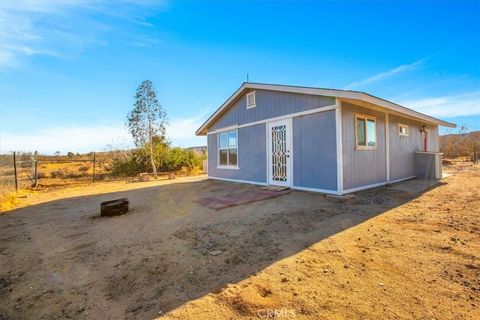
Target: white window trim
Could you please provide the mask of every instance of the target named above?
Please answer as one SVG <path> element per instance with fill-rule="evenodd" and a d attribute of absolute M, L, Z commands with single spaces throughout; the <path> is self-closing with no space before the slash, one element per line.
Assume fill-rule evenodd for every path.
<path fill-rule="evenodd" d="M 246 99 L 247 109 L 251 109 L 256 107 L 256 91 L 253 91 L 246 94 Z M 249 97 L 249 96 L 253 96 L 253 98 L 254 104 L 250 106 L 248 105 Z"/>
<path fill-rule="evenodd" d="M 409 136 L 409 126 L 404 124 L 399 123 L 398 126 L 398 132 L 399 136 Z M 402 133 L 401 131 L 401 127 L 405 127 L 406 129 L 406 133 Z"/>
<path fill-rule="evenodd" d="M 361 114 L 355 113 L 354 117 L 355 143 L 355 150 L 377 150 L 377 144 L 378 146 L 377 139 L 376 126 L 377 122 L 376 121 L 376 117 L 364 114 Z M 374 134 L 375 140 L 375 146 L 369 146 L 367 145 L 363 146 L 359 146 L 358 144 L 358 140 L 357 131 L 358 133 L 357 126 L 357 119 L 364 119 L 365 121 L 365 140 L 367 140 L 367 120 L 373 120 L 375 123 L 375 130 Z M 366 145 L 369 142 L 365 141 Z"/>
<path fill-rule="evenodd" d="M 238 142 L 239 144 L 238 137 L 238 129 L 231 129 L 227 130 L 224 130 L 217 132 L 217 152 L 216 150 L 217 156 L 217 168 L 220 169 L 229 169 L 238 170 L 239 168 L 238 164 L 239 162 L 239 147 Z M 236 148 L 237 152 L 237 165 L 228 165 L 228 159 L 229 155 L 228 150 L 230 149 L 228 144 L 227 149 L 220 149 L 220 134 L 223 133 L 227 133 L 227 145 L 229 142 L 228 132 L 234 131 L 236 132 L 237 140 L 236 142 L 237 144 Z M 227 165 L 221 165 L 220 162 L 220 150 L 227 150 Z M 233 149 L 235 148 L 230 148 Z"/>

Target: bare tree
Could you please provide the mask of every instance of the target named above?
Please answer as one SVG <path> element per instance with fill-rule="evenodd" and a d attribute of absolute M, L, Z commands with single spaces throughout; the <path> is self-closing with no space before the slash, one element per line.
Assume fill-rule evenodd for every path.
<path fill-rule="evenodd" d="M 149 80 L 144 80 L 137 89 L 135 97 L 134 109 L 127 115 L 127 125 L 135 144 L 139 148 L 146 148 L 149 156 L 153 172 L 156 176 L 156 167 L 154 159 L 154 137 L 165 137 L 165 128 L 167 124 L 167 120 L 166 113 L 158 101 L 156 92 L 151 81 Z"/>

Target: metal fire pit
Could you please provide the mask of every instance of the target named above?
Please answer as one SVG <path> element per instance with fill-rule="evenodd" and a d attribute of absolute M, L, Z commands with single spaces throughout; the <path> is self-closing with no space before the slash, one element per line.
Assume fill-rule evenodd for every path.
<path fill-rule="evenodd" d="M 129 200 L 126 198 L 120 198 L 122 199 L 118 199 L 104 202 L 101 203 L 101 216 L 112 216 L 121 215 L 127 213 L 129 209 Z"/>

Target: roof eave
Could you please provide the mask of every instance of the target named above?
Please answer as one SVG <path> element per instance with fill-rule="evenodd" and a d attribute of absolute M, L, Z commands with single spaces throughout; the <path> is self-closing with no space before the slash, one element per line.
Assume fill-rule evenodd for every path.
<path fill-rule="evenodd" d="M 453 128 L 456 128 L 456 124 L 441 120 L 416 111 L 366 93 L 358 91 L 327 89 L 278 85 L 255 83 L 249 83 L 245 82 L 202 124 L 202 126 L 194 133 L 198 136 L 206 135 L 209 124 L 222 114 L 228 105 L 233 101 L 246 89 L 260 89 L 287 92 L 308 94 L 328 96 L 339 98 L 351 99 L 363 101 L 376 105 L 383 108 L 392 110 L 436 125 Z"/>

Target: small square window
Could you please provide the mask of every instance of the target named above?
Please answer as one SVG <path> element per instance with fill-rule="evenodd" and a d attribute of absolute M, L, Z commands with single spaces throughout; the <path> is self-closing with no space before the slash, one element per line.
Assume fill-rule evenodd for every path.
<path fill-rule="evenodd" d="M 403 136 L 407 136 L 409 135 L 408 130 L 408 125 L 399 124 L 398 126 L 399 130 L 399 135 Z"/>

